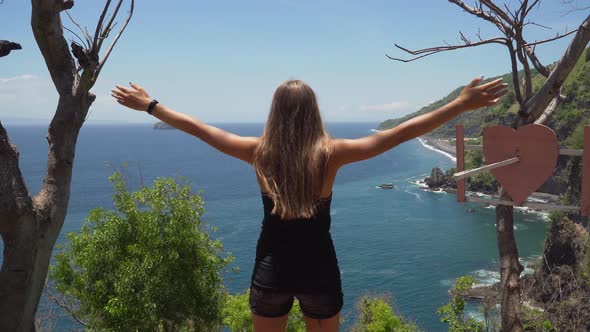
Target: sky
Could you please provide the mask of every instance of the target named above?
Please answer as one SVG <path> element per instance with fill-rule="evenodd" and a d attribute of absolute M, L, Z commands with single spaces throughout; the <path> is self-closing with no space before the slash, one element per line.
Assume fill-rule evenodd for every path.
<path fill-rule="evenodd" d="M 328 122 L 378 122 L 410 113 L 442 97 L 477 76 L 490 77 L 510 72 L 510 64 L 506 48 L 496 44 L 438 54 L 410 63 L 389 60 L 386 56 L 408 57 L 404 52 L 394 47 L 394 43 L 414 49 L 459 42 L 459 30 L 473 39 L 479 30 L 483 38 L 500 36 L 499 32 L 487 22 L 470 15 L 455 5 L 443 0 L 217 0 L 213 1 L 193 0 L 137 0 L 132 20 L 108 60 L 93 91 L 97 96 L 86 123 L 152 123 L 156 120 L 144 112 L 133 111 L 118 105 L 109 94 L 115 84 L 137 83 L 162 103 L 206 122 L 217 123 L 261 123 L 266 120 L 273 92 L 280 83 L 288 79 L 300 79 L 308 83 L 316 92 L 324 120 Z M 55 111 L 58 97 L 30 28 L 31 1 L 5 0 L 0 5 L 0 38 L 21 43 L 23 49 L 0 59 L 0 120 L 4 123 L 48 123 Z M 532 21 L 552 29 L 528 25 L 524 36 L 529 41 L 540 40 L 577 27 L 589 13 L 585 12 L 566 13 L 571 9 L 560 0 L 544 0 L 531 14 Z M 105 1 L 77 1 L 70 13 L 78 23 L 93 31 Z M 544 64 L 559 60 L 571 38 L 567 37 L 562 40 L 538 46 L 536 52 Z M 63 14 L 63 25 L 75 31 L 75 25 Z M 122 15 L 129 9 L 129 1 L 125 0 Z M 65 32 L 68 41 L 75 38 L 73 34 Z M 510 7 L 518 1 L 507 1 Z"/>

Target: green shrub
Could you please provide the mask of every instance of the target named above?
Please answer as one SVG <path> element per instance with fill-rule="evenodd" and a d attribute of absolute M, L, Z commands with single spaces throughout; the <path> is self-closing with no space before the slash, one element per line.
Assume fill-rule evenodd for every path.
<path fill-rule="evenodd" d="M 469 331 L 478 332 L 484 331 L 484 324 L 466 316 L 464 312 L 466 302 L 464 296 L 465 292 L 473 286 L 476 282 L 474 277 L 470 275 L 457 278 L 452 292 L 453 296 L 448 304 L 444 305 L 437 310 L 437 314 L 441 316 L 441 321 L 449 325 L 449 332 L 465 332 Z"/>
<path fill-rule="evenodd" d="M 405 321 L 400 317 L 394 314 L 392 307 L 384 296 L 369 297 L 371 296 L 364 296 L 357 302 L 358 320 L 350 332 L 414 332 L 419 330 L 415 325 Z"/>
<path fill-rule="evenodd" d="M 228 296 L 223 311 L 223 325 L 233 332 L 253 332 L 253 324 L 250 307 L 249 306 L 249 289 L 246 292 Z M 293 307 L 290 312 L 287 325 L 286 332 L 305 332 L 305 321 L 297 300 L 295 300 Z"/>
<path fill-rule="evenodd" d="M 148 331 L 189 329 L 199 331 L 211 331 L 221 324 L 225 294 L 220 273 L 232 259 L 229 255 L 223 254 L 221 242 L 210 238 L 208 233 L 209 227 L 199 219 L 204 212 L 202 199 L 193 193 L 186 182 L 179 184 L 169 178 L 158 178 L 151 187 L 144 187 L 133 193 L 128 192 L 119 172 L 109 178 L 114 185 L 114 211 L 100 208 L 92 209 L 79 233 L 70 233 L 64 250 L 55 256 L 56 265 L 51 267 L 50 276 L 59 292 L 69 301 L 76 304 L 73 314 L 80 319 L 86 321 L 90 329 L 125 331 Z"/>

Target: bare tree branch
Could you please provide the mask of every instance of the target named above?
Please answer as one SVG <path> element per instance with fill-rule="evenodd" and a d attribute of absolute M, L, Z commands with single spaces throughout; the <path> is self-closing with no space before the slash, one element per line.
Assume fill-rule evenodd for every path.
<path fill-rule="evenodd" d="M 480 2 L 489 8 L 493 13 L 497 15 L 503 20 L 510 26 L 514 26 L 516 25 L 516 21 L 512 20 L 509 15 L 508 15 L 500 8 L 491 1 L 489 0 L 481 0 Z"/>
<path fill-rule="evenodd" d="M 97 50 L 97 45 L 99 37 L 101 33 L 105 17 L 107 13 L 110 6 L 111 0 L 107 0 L 99 19 L 99 20 L 96 27 L 92 45 L 91 50 Z"/>
<path fill-rule="evenodd" d="M 472 47 L 488 44 L 496 43 L 505 45 L 509 41 L 505 38 L 501 37 L 496 37 L 498 38 L 493 38 L 476 42 L 469 42 L 465 37 L 465 44 L 459 45 L 450 45 L 427 48 L 415 50 L 411 50 L 401 46 L 395 43 L 394 46 L 412 55 L 420 55 L 416 57 L 409 59 L 404 59 L 392 57 L 386 54 L 389 59 L 404 62 L 411 62 L 430 55 L 442 52 Z"/>
<path fill-rule="evenodd" d="M 519 75 L 518 68 L 515 51 L 513 46 L 512 43 L 507 43 L 506 46 L 508 47 L 511 63 L 512 71 L 513 85 L 515 94 L 515 98 L 521 107 L 524 103 L 521 92 Z M 520 109 L 519 112 L 521 111 Z"/>
<path fill-rule="evenodd" d="M 524 46 L 524 40 L 523 40 L 521 27 L 516 28 L 516 47 L 515 51 L 520 63 L 523 65 L 524 76 L 523 80 L 524 80 L 523 88 L 524 92 L 524 100 L 529 100 L 532 96 L 533 92 L 532 83 L 532 76 L 529 63 L 527 58 L 523 50 Z"/>
<path fill-rule="evenodd" d="M 547 39 L 540 41 L 533 42 L 531 43 L 527 43 L 524 45 L 525 47 L 534 46 L 545 43 L 560 39 L 577 32 L 578 29 L 576 29 L 561 35 L 557 34 L 557 36 L 552 38 Z"/>
<path fill-rule="evenodd" d="M 114 47 L 126 28 L 131 19 L 133 15 L 134 7 L 134 0 L 131 0 L 130 10 L 129 10 L 127 19 L 117 34 L 114 38 L 109 47 L 103 58 L 98 66 L 97 71 L 96 69 L 95 77 L 98 77 L 99 74 L 111 53 Z M 92 84 L 94 84 L 95 80 L 94 80 Z"/>
<path fill-rule="evenodd" d="M 102 46 L 103 41 L 107 38 L 110 32 L 114 26 L 113 25 L 114 19 L 115 19 L 122 4 L 123 0 L 119 0 L 110 18 L 101 33 L 101 35 L 99 39 L 97 50 L 100 50 Z"/>
<path fill-rule="evenodd" d="M 547 80 L 533 97 L 525 103 L 525 108 L 530 119 L 536 119 L 542 114 L 553 98 L 559 94 L 559 90 L 565 80 L 575 65 L 577 60 L 581 55 L 590 40 L 590 14 L 581 24 L 563 56 L 559 61 L 551 72 Z"/>
<path fill-rule="evenodd" d="M 65 11 L 71 22 L 81 31 L 85 38 L 85 43 L 84 43 L 86 48 L 90 50 L 92 42 L 92 38 L 89 34 L 87 30 L 88 29 L 83 29 L 73 18 L 70 14 L 69 11 Z M 68 29 L 68 31 L 72 31 L 70 30 Z"/>
<path fill-rule="evenodd" d="M 540 4 L 540 0 L 535 0 L 524 13 L 523 16 L 524 17 L 528 16 L 528 15 L 533 8 L 537 5 Z"/>
<path fill-rule="evenodd" d="M 57 7 L 55 1 L 39 0 L 32 0 L 33 6 L 39 13 L 36 15 L 32 15 L 31 24 L 36 41 L 44 58 L 51 77 L 57 90 L 60 95 L 65 95 L 72 92 L 74 81 L 74 74 L 76 71 L 76 66 L 68 48 L 68 44 L 64 38 L 62 24 L 59 12 L 64 10 L 63 3 L 59 2 L 61 7 Z"/>
<path fill-rule="evenodd" d="M 3 218 L 0 218 L 0 233 L 4 234 L 9 228 L 7 222 L 15 219 L 9 217 L 13 213 L 21 213 L 32 207 L 32 201 L 19 169 L 18 161 L 19 155 L 15 146 L 10 143 L 6 130 L 0 122 L 0 214 Z"/>
<path fill-rule="evenodd" d="M 545 110 L 534 123 L 537 124 L 544 124 L 554 113 L 557 109 L 558 107 L 565 98 L 565 96 L 561 95 L 561 89 L 560 91 L 553 99 L 549 104 Z"/>
<path fill-rule="evenodd" d="M 0 40 L 0 57 L 2 57 L 6 56 L 11 53 L 11 51 L 15 50 L 19 50 L 23 48 L 22 47 L 19 43 L 12 42 L 5 40 Z"/>
<path fill-rule="evenodd" d="M 537 57 L 534 51 L 534 47 L 525 47 L 526 54 L 535 68 L 539 73 L 545 77 L 549 77 L 549 72 L 548 68 L 541 63 Z"/>
<path fill-rule="evenodd" d="M 50 300 L 59 306 L 65 309 L 71 316 L 73 318 L 80 324 L 87 328 L 90 327 L 89 323 L 85 322 L 80 318 L 78 316 L 75 311 L 75 310 L 70 304 L 66 303 L 65 299 L 61 295 L 59 299 L 50 291 L 48 283 L 46 283 L 44 289 L 45 294 L 49 297 Z"/>
<path fill-rule="evenodd" d="M 490 22 L 497 26 L 502 33 L 508 37 L 512 37 L 512 32 L 510 28 L 504 24 L 501 20 L 496 17 L 492 16 L 489 12 L 484 11 L 481 6 L 481 2 L 478 3 L 480 4 L 479 8 L 474 8 L 467 5 L 461 0 L 447 0 L 450 2 L 460 7 L 467 12 Z"/>

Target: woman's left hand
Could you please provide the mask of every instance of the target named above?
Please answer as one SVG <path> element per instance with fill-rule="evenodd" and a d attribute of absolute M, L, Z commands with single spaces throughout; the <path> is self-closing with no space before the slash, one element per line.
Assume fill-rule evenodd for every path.
<path fill-rule="evenodd" d="M 119 103 L 129 108 L 140 111 L 146 111 L 152 99 L 146 91 L 140 86 L 134 83 L 130 83 L 131 89 L 123 86 L 117 85 L 115 89 L 111 90 L 111 94 L 117 101 Z"/>

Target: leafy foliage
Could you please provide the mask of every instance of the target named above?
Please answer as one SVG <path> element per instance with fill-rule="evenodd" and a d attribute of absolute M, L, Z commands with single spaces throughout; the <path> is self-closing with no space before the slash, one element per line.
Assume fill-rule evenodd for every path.
<path fill-rule="evenodd" d="M 578 128 L 586 124 L 590 124 L 590 82 L 590 57 L 590 49 L 586 49 L 563 85 L 561 92 L 567 96 L 558 109 L 546 125 L 555 131 L 560 142 L 566 142 L 571 146 L 576 146 L 580 136 Z M 499 124 L 511 126 L 517 118 L 519 106 L 515 99 L 511 72 L 504 75 L 488 79 L 487 81 L 502 77 L 504 81 L 508 86 L 509 93 L 503 97 L 497 105 L 491 107 L 464 113 L 429 133 L 431 137 L 444 138 L 455 137 L 455 125 L 460 123 L 464 125 L 466 137 L 480 137 L 483 128 Z M 388 129 L 416 116 L 430 112 L 455 99 L 461 91 L 462 87 L 453 91 L 448 95 L 440 100 L 422 108 L 418 111 L 400 118 L 386 120 L 379 125 L 379 129 Z M 537 91 L 545 80 L 543 76 L 532 70 L 533 80 L 533 90 Z M 577 138 L 569 138 L 573 135 Z"/>
<path fill-rule="evenodd" d="M 556 332 L 558 331 L 553 324 L 551 320 L 547 319 L 546 315 L 543 311 L 525 306 L 522 306 L 523 318 L 523 327 L 525 331 L 551 332 Z"/>
<path fill-rule="evenodd" d="M 477 282 L 473 276 L 468 275 L 457 278 L 453 289 L 453 295 L 449 303 L 440 307 L 436 313 L 442 316 L 441 321 L 448 324 L 450 332 L 465 332 L 467 331 L 480 332 L 484 331 L 484 324 L 466 316 L 464 312 L 466 302 L 464 296 L 465 291 L 469 289 Z"/>
<path fill-rule="evenodd" d="M 233 332 L 253 332 L 253 325 L 250 307 L 249 306 L 249 289 L 246 292 L 228 296 L 223 311 L 223 325 Z M 305 332 L 305 321 L 300 309 L 299 303 L 295 299 L 293 307 L 290 312 L 287 325 L 286 332 Z"/>
<path fill-rule="evenodd" d="M 400 317 L 394 314 L 393 310 L 387 299 L 382 296 L 378 296 L 372 297 L 368 296 L 364 296 L 357 302 L 358 320 L 351 331 L 356 332 L 414 332 L 419 330 L 415 325 L 405 321 Z"/>
<path fill-rule="evenodd" d="M 483 172 L 485 173 L 480 173 L 466 179 L 466 183 L 468 190 L 473 191 L 490 193 L 494 193 L 498 191 L 499 184 L 495 178 L 492 174 L 488 172 Z M 484 157 L 482 151 L 466 151 L 465 156 L 465 169 L 471 169 L 483 166 L 484 164 Z"/>
<path fill-rule="evenodd" d="M 120 173 L 115 173 L 110 179 L 114 185 L 114 198 L 115 211 L 98 208 L 92 210 L 79 233 L 70 233 L 64 250 L 56 256 L 56 265 L 51 267 L 50 276 L 57 288 L 65 297 L 78 304 L 74 313 L 89 323 L 89 327 L 100 330 L 140 331 L 175 330 L 183 327 L 198 331 L 210 331 L 221 323 L 225 294 L 220 273 L 233 258 L 223 253 L 221 243 L 210 238 L 208 233 L 209 227 L 199 219 L 204 212 L 202 199 L 193 193 L 186 182 L 179 184 L 169 178 L 158 178 L 153 185 L 132 193 L 128 192 Z"/>

